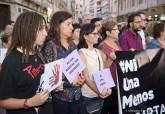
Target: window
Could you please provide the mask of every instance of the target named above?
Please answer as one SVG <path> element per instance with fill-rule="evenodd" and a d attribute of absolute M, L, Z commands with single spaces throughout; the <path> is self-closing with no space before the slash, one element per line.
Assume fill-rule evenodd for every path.
<path fill-rule="evenodd" d="M 21 12 L 21 8 L 19 6 L 18 11 L 20 14 Z"/>

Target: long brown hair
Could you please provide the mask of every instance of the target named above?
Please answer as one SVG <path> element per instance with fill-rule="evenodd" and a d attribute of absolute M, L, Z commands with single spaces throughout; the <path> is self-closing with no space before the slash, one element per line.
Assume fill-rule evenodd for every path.
<path fill-rule="evenodd" d="M 51 39 L 52 39 L 56 38 L 56 42 L 59 43 L 60 43 L 60 24 L 66 20 L 70 18 L 72 18 L 72 16 L 69 12 L 63 11 L 57 11 L 59 12 L 55 12 L 52 17 L 50 21 L 50 28 L 48 33 L 48 37 Z"/>
<path fill-rule="evenodd" d="M 16 21 L 16 22 L 13 29 L 11 45 L 9 48 L 7 55 L 15 48 L 19 48 L 18 47 L 22 49 L 23 51 L 23 61 L 25 60 L 27 62 L 29 58 L 29 53 L 32 52 L 37 51 L 35 50 L 34 49 L 34 43 L 36 39 L 38 31 L 42 28 L 44 23 L 46 24 L 46 22 L 44 18 L 44 17 L 37 13 L 33 12 L 25 12 L 21 14 L 20 14 Z"/>

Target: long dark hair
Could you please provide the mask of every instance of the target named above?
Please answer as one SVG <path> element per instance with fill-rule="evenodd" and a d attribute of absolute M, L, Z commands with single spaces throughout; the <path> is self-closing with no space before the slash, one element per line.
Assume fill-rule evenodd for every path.
<path fill-rule="evenodd" d="M 23 51 L 23 61 L 25 60 L 27 62 L 29 58 L 29 54 L 30 52 L 34 52 L 35 51 L 34 48 L 34 43 L 36 39 L 38 31 L 41 29 L 42 29 L 44 22 L 46 25 L 46 22 L 44 18 L 44 17 L 37 13 L 33 12 L 25 12 L 21 14 L 20 14 L 16 21 L 16 22 L 13 29 L 11 45 L 10 45 L 7 55 L 15 48 L 20 47 Z"/>
<path fill-rule="evenodd" d="M 50 40 L 56 38 L 56 42 L 60 43 L 60 24 L 66 20 L 70 18 L 72 18 L 72 16 L 69 12 L 63 11 L 57 11 L 59 12 L 54 13 L 50 21 L 50 28 L 48 34 L 48 36 Z"/>
<path fill-rule="evenodd" d="M 88 46 L 85 39 L 84 35 L 87 35 L 91 33 L 95 30 L 95 25 L 93 24 L 84 24 L 81 29 L 80 32 L 80 41 L 78 45 L 78 49 L 84 48 L 88 48 Z"/>

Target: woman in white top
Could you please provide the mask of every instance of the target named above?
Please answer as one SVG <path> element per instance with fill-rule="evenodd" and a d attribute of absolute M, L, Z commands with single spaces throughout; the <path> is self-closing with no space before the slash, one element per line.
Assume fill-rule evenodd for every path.
<path fill-rule="evenodd" d="M 81 89 L 83 98 L 82 96 L 83 109 L 82 114 L 88 114 L 92 112 L 94 112 L 91 114 L 100 114 L 103 102 L 104 101 L 100 98 L 104 98 L 110 95 L 111 93 L 112 92 L 108 89 L 104 89 L 106 90 L 101 93 L 98 90 L 93 79 L 92 73 L 93 74 L 101 70 L 103 70 L 104 66 L 103 61 L 106 60 L 104 55 L 97 49 L 92 46 L 97 43 L 99 35 L 97 29 L 96 29 L 94 24 L 84 24 L 80 32 L 80 41 L 78 46 L 79 52 L 80 50 L 80 55 L 86 66 L 85 71 L 84 69 L 83 74 L 85 77 L 85 82 L 82 87 Z M 95 108 L 91 107 L 90 104 L 91 104 L 96 107 Z M 99 105 L 99 106 L 97 105 L 98 103 Z"/>

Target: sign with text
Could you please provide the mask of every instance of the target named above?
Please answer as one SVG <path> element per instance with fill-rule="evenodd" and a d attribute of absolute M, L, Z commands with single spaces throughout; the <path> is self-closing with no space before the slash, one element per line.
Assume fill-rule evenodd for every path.
<path fill-rule="evenodd" d="M 109 89 L 115 86 L 114 80 L 113 79 L 109 68 L 107 69 L 105 69 L 98 72 L 94 74 L 93 75 L 94 80 L 98 89 L 101 94 L 104 89 Z"/>
<path fill-rule="evenodd" d="M 64 60 L 63 68 L 63 72 L 70 83 L 72 83 L 75 79 L 78 73 L 80 73 L 84 70 L 85 66 L 82 60 L 81 59 L 79 54 L 77 50 L 75 50 L 67 56 Z"/>
<path fill-rule="evenodd" d="M 43 90 L 48 90 L 50 92 L 56 88 L 60 85 L 62 84 L 62 71 L 63 59 L 58 60 L 53 62 L 47 63 L 49 64 L 45 64 L 45 68 L 44 72 L 41 77 L 40 84 L 40 88 L 45 89 Z"/>
<path fill-rule="evenodd" d="M 119 106 L 121 111 L 120 114 L 165 114 L 165 91 L 164 93 L 165 87 L 165 49 L 149 49 L 151 50 L 137 51 L 130 51 L 116 52 L 117 60 L 116 58 L 117 71 L 119 90 L 119 100 L 120 106 Z"/>

